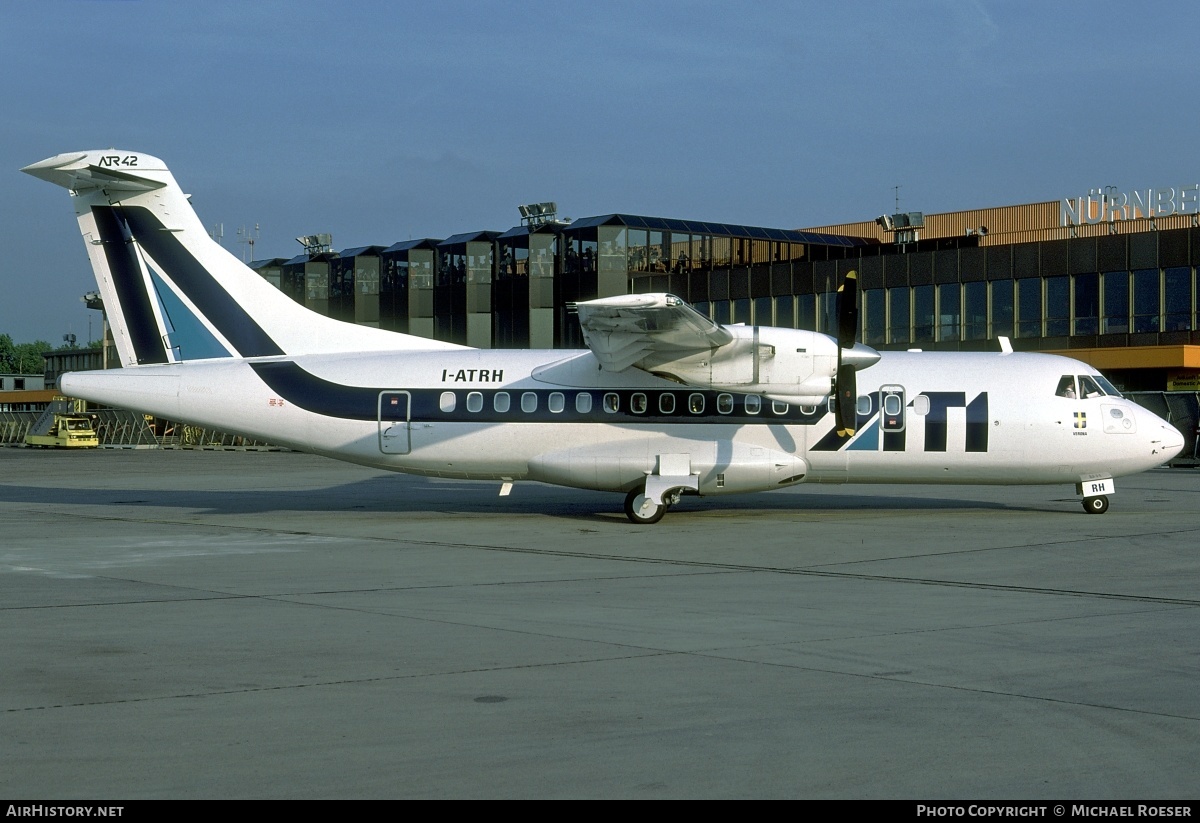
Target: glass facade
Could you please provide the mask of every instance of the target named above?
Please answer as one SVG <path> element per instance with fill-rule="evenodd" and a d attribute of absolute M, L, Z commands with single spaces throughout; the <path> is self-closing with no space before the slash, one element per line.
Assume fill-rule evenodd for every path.
<path fill-rule="evenodd" d="M 862 341 L 881 349 L 995 350 L 995 337 L 1012 337 L 1015 348 L 1028 350 L 1200 343 L 1197 322 L 1197 268 L 1200 264 L 1200 227 L 981 247 L 978 237 L 914 244 L 901 250 L 894 244 L 811 233 L 623 215 L 608 215 L 576 221 L 404 243 L 367 252 L 276 261 L 269 273 L 291 297 L 331 316 L 470 345 L 510 348 L 583 347 L 582 336 L 569 304 L 602 296 L 652 292 L 673 292 L 719 323 L 773 325 L 836 333 L 836 290 L 849 270 L 859 271 Z M 378 307 L 362 309 L 357 304 L 372 301 Z"/>
<path fill-rule="evenodd" d="M 1129 295 L 1129 273 L 1125 271 L 1111 271 L 1103 273 L 1102 284 L 1102 334 L 1126 333 L 1130 330 L 1129 319 L 1130 306 Z"/>
<path fill-rule="evenodd" d="M 943 283 L 937 287 L 938 315 L 937 341 L 955 341 L 961 339 L 961 287 L 959 283 Z"/>
<path fill-rule="evenodd" d="M 1191 268 L 1176 266 L 1164 270 L 1164 291 L 1163 332 L 1173 332 L 1195 330 L 1194 315 L 1194 302 L 1195 284 Z"/>
<path fill-rule="evenodd" d="M 1140 334 L 1160 331 L 1161 308 L 1161 272 L 1157 269 L 1140 269 L 1133 272 L 1133 332 Z"/>
<path fill-rule="evenodd" d="M 1099 297 L 1100 293 L 1098 273 L 1073 275 L 1072 313 L 1073 327 L 1071 334 L 1083 336 L 1096 335 L 1099 329 Z"/>
<path fill-rule="evenodd" d="M 887 344 L 896 345 L 906 345 L 912 342 L 911 292 L 908 287 L 894 287 L 887 290 L 889 303 Z"/>
<path fill-rule="evenodd" d="M 1063 275 L 1045 278 L 1045 323 L 1044 336 L 1049 337 L 1067 336 L 1070 332 L 1070 281 L 1068 276 Z"/>
<path fill-rule="evenodd" d="M 989 282 L 990 303 L 989 337 L 994 338 L 1002 336 L 1009 337 L 1014 336 L 1015 306 L 1014 300 L 1015 282 L 1008 280 Z"/>
<path fill-rule="evenodd" d="M 988 284 L 982 280 L 963 284 L 963 305 L 964 309 L 963 324 L 963 340 L 981 340 L 988 339 Z"/>

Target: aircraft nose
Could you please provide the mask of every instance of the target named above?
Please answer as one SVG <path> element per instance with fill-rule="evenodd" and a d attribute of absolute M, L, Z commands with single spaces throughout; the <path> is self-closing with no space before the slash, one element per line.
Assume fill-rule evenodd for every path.
<path fill-rule="evenodd" d="M 1172 459 L 1181 452 L 1185 444 L 1184 436 L 1176 427 L 1170 424 L 1163 423 L 1161 445 L 1162 452 L 1166 460 Z"/>
<path fill-rule="evenodd" d="M 1137 419 L 1137 428 L 1141 437 L 1141 443 L 1149 447 L 1149 457 L 1159 465 L 1164 464 L 1178 455 L 1186 444 L 1183 433 L 1171 423 L 1146 408 L 1135 406 Z"/>

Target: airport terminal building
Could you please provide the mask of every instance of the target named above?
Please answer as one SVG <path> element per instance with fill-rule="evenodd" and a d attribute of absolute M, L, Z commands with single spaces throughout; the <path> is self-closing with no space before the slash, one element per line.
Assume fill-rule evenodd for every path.
<path fill-rule="evenodd" d="M 513 348 L 572 348 L 584 345 L 569 303 L 616 294 L 666 291 L 680 296 L 717 321 L 834 331 L 835 291 L 848 270 L 860 273 L 862 341 L 878 349 L 981 350 L 998 348 L 997 337 L 1011 337 L 1014 349 L 1068 353 L 1103 370 L 1119 387 L 1131 391 L 1195 391 L 1200 388 L 1200 339 L 1196 301 L 1200 246 L 1198 185 L 1129 192 L 1106 191 L 1046 202 L 936 214 L 904 213 L 845 224 L 788 230 L 620 214 L 564 222 L 554 219 L 553 203 L 522 207 L 523 224 L 505 231 L 482 231 L 335 251 L 319 245 L 294 258 L 256 261 L 251 266 L 299 302 L 335 318 L 478 347 Z"/>

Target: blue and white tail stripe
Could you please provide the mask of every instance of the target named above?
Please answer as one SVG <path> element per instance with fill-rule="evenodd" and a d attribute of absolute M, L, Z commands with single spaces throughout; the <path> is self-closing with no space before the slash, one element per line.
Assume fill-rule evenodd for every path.
<path fill-rule="evenodd" d="M 237 355 L 244 358 L 279 355 L 285 352 L 246 311 L 225 291 L 170 230 L 145 207 L 96 207 L 92 210 L 114 273 L 124 285 L 123 297 L 140 288 L 131 303 L 121 300 L 126 322 L 137 329 L 134 338 L 140 362 L 167 362 L 163 359 L 150 359 L 166 349 L 169 361 Z M 158 339 L 149 342 L 153 322 Z M 132 249 L 140 250 L 142 259 L 136 259 Z M 151 295 L 158 311 L 151 313 Z M 146 294 L 148 281 L 153 290 Z M 164 347 L 164 338 L 172 345 Z"/>
<path fill-rule="evenodd" d="M 27 167 L 22 171 L 70 189 L 122 365 L 155 365 L 210 358 L 253 358 L 317 353 L 452 349 L 460 346 L 332 320 L 309 310 L 289 298 L 212 240 L 163 161 L 148 155 L 110 150 L 62 154 Z"/>

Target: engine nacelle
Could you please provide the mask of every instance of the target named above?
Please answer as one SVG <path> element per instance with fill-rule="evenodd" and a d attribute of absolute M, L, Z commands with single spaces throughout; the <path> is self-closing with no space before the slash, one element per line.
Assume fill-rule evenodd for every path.
<path fill-rule="evenodd" d="M 653 353 L 637 364 L 641 368 L 695 386 L 717 390 L 761 395 L 767 398 L 804 406 L 819 405 L 830 394 L 837 369 L 838 349 L 836 341 L 830 336 L 812 331 L 760 326 L 725 326 L 734 337 L 733 341 L 711 352 L 674 357 L 668 352 Z"/>

